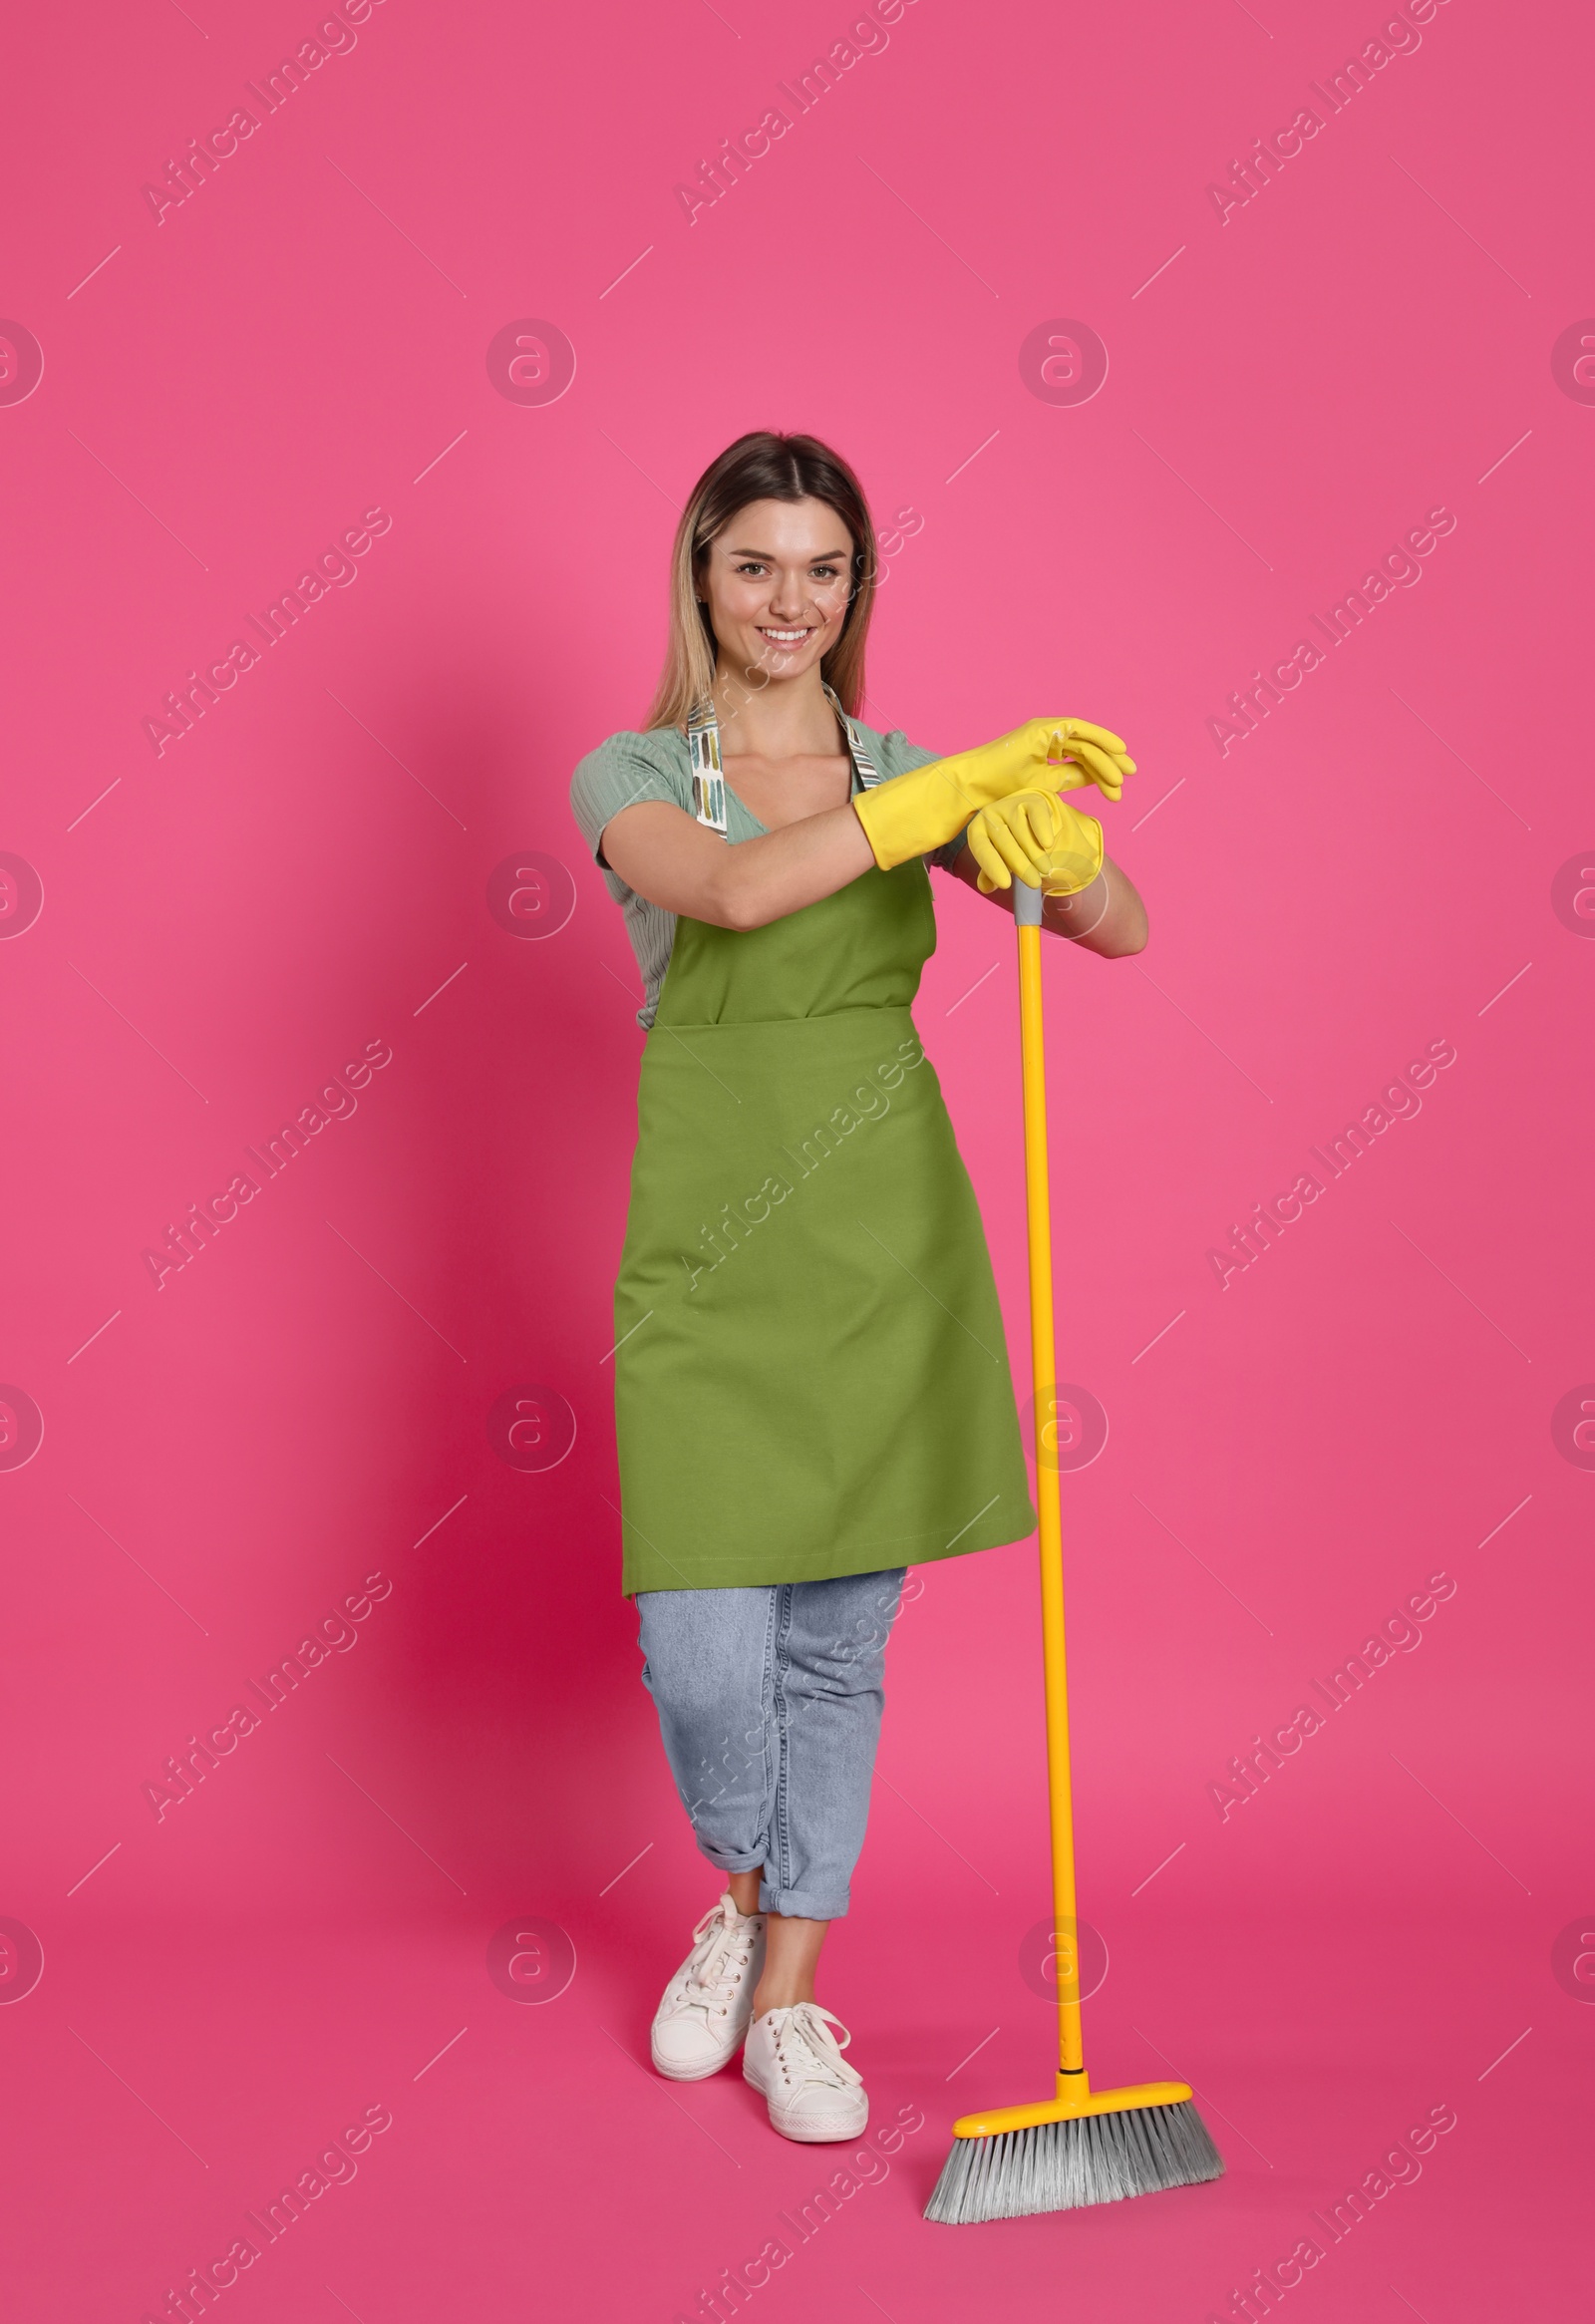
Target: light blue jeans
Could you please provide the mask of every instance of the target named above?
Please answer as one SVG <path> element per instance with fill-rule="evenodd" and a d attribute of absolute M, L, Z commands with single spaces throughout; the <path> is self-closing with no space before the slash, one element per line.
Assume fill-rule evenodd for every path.
<path fill-rule="evenodd" d="M 644 1683 L 655 1701 L 669 1765 L 701 1850 L 724 1875 L 763 1868 L 758 1909 L 829 1921 L 847 1912 L 850 1876 L 862 1843 L 883 1702 L 882 1669 L 886 1639 L 898 1609 L 905 1568 L 828 1579 L 749 1587 L 639 1591 L 636 1595 Z"/>

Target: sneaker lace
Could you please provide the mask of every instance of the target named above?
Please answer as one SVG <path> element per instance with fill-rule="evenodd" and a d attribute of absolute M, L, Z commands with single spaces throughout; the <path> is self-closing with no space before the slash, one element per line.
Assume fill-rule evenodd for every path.
<path fill-rule="evenodd" d="M 861 2085 L 862 2076 L 843 2060 L 839 2052 L 850 2044 L 850 2032 L 830 2013 L 815 2003 L 802 2003 L 773 2014 L 772 2039 L 777 2066 L 787 2082 L 807 2082 L 838 2089 Z M 835 2027 L 840 2040 L 828 2030 Z"/>
<path fill-rule="evenodd" d="M 718 2015 L 728 2014 L 736 1983 L 748 1963 L 757 1935 L 755 1915 L 732 1917 L 719 1902 L 706 1913 L 693 1931 L 695 1949 L 687 1968 L 688 2006 L 701 2006 Z"/>

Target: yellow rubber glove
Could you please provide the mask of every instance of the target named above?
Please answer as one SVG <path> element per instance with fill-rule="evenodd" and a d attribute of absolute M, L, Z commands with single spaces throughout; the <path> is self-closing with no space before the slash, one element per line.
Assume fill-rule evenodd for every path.
<path fill-rule="evenodd" d="M 1091 885 L 1101 872 L 1106 850 L 1101 823 L 1071 808 L 1050 791 L 1031 790 L 1015 794 L 980 811 L 967 826 L 966 838 L 979 870 L 977 885 L 984 895 L 1009 886 L 1014 878 L 1053 894 L 1073 894 Z"/>
<path fill-rule="evenodd" d="M 1134 770 L 1121 739 L 1110 731 L 1076 718 L 1034 719 L 1000 740 L 883 782 L 852 801 L 879 868 L 886 869 L 945 844 L 962 830 L 974 813 L 1023 789 L 1051 793 L 1095 783 L 1109 799 L 1119 797 L 1124 776 Z"/>

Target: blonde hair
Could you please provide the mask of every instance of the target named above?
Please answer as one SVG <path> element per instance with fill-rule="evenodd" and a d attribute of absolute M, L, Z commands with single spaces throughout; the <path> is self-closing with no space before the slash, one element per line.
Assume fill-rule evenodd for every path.
<path fill-rule="evenodd" d="M 719 652 L 708 606 L 699 599 L 698 585 L 711 543 L 741 509 L 760 499 L 794 502 L 810 497 L 830 506 L 847 527 L 853 543 L 849 600 L 840 635 L 821 661 L 821 673 L 850 715 L 857 713 L 863 701 L 865 644 L 876 585 L 875 535 L 865 497 L 854 473 L 840 457 L 811 436 L 758 431 L 745 435 L 724 451 L 697 482 L 676 532 L 671 565 L 669 646 L 645 731 L 684 726 L 692 710 L 711 694 Z"/>

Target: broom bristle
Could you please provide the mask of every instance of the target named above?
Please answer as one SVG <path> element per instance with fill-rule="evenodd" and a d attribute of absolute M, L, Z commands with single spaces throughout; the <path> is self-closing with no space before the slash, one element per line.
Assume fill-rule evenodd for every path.
<path fill-rule="evenodd" d="M 940 2223 L 967 2223 L 1059 2211 L 1211 2180 L 1223 2174 L 1224 2163 L 1193 2104 L 1189 2102 L 1080 2117 L 987 2137 L 957 2139 L 923 2215 Z"/>

